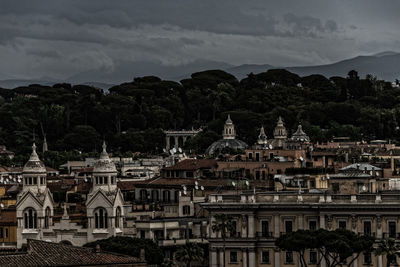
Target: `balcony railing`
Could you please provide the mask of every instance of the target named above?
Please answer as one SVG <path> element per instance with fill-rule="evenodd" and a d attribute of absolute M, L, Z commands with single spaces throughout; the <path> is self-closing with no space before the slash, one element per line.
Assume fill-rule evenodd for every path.
<path fill-rule="evenodd" d="M 271 232 L 257 232 L 256 235 L 257 238 L 273 238 L 273 233 Z"/>

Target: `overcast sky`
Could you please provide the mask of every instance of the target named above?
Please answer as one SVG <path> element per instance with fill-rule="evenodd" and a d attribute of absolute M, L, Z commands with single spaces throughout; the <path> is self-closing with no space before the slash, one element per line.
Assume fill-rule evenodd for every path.
<path fill-rule="evenodd" d="M 0 78 L 36 78 L 49 77 L 57 79 L 63 79 L 85 71 L 98 69 L 113 71 L 122 61 L 141 62 L 146 61 L 175 66 L 198 60 L 220 61 L 235 65 L 247 63 L 268 64 L 276 66 L 290 66 L 324 64 L 329 63 L 359 55 L 368 55 L 384 51 L 400 51 L 400 1 L 396 0 L 377 1 L 373 0 L 264 0 L 257 1 L 229 0 L 163 0 L 157 1 L 145 0 L 141 1 L 69 0 L 12 1 L 0 0 Z"/>

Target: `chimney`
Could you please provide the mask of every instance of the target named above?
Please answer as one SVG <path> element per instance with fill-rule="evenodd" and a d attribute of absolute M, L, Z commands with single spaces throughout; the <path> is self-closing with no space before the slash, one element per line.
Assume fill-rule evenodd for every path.
<path fill-rule="evenodd" d="M 143 249 L 140 249 L 140 260 L 143 262 L 147 261 L 145 259 L 145 249 L 141 248 Z"/>

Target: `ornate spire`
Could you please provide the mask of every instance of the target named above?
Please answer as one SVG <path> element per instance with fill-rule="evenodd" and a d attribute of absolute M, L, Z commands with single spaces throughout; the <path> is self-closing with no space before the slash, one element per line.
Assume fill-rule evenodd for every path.
<path fill-rule="evenodd" d="M 100 159 L 109 159 L 108 152 L 107 154 L 106 147 L 107 147 L 105 141 L 103 141 L 102 149 L 103 147 L 103 149 L 100 156 Z"/>
<path fill-rule="evenodd" d="M 280 115 L 278 119 L 277 125 L 274 130 L 274 138 L 277 139 L 286 139 L 287 137 L 287 132 L 282 119 Z"/>
<path fill-rule="evenodd" d="M 258 144 L 267 144 L 267 137 L 264 130 L 264 129 L 263 125 L 260 130 L 260 133 L 258 137 Z"/>
<path fill-rule="evenodd" d="M 230 117 L 230 114 L 228 114 L 228 117 L 225 123 L 228 124 L 232 124 L 233 123 Z"/>
<path fill-rule="evenodd" d="M 39 157 L 38 156 L 36 150 L 36 146 L 34 142 L 32 146 L 32 151 L 29 161 L 40 161 Z"/>
<path fill-rule="evenodd" d="M 32 148 L 32 152 L 28 161 L 24 166 L 23 171 L 23 172 L 28 173 L 46 173 L 46 169 L 43 163 L 44 162 L 41 162 L 36 151 L 36 147 L 35 143 L 33 143 Z"/>

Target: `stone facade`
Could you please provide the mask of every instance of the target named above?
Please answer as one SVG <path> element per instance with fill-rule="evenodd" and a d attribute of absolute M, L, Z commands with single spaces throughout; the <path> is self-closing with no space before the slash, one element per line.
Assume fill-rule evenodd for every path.
<path fill-rule="evenodd" d="M 46 169 L 36 153 L 36 146 L 33 144 L 33 149 L 30 159 L 25 165 L 23 171 L 23 189 L 17 198 L 16 209 L 18 224 L 17 234 L 18 238 L 17 243 L 18 248 L 27 243 L 27 239 L 34 239 L 45 240 L 53 242 L 62 242 L 80 246 L 93 241 L 123 234 L 124 212 L 124 200 L 121 192 L 117 187 L 117 183 L 116 179 L 117 173 L 114 163 L 113 164 L 107 154 L 105 144 L 103 144 L 103 151 L 99 159 L 95 164 L 93 172 L 93 183 L 86 202 L 86 212 L 88 223 L 87 228 L 70 221 L 66 208 L 64 204 L 64 214 L 59 222 L 53 223 L 54 209 L 54 203 L 52 194 L 47 187 L 46 176 Z"/>

